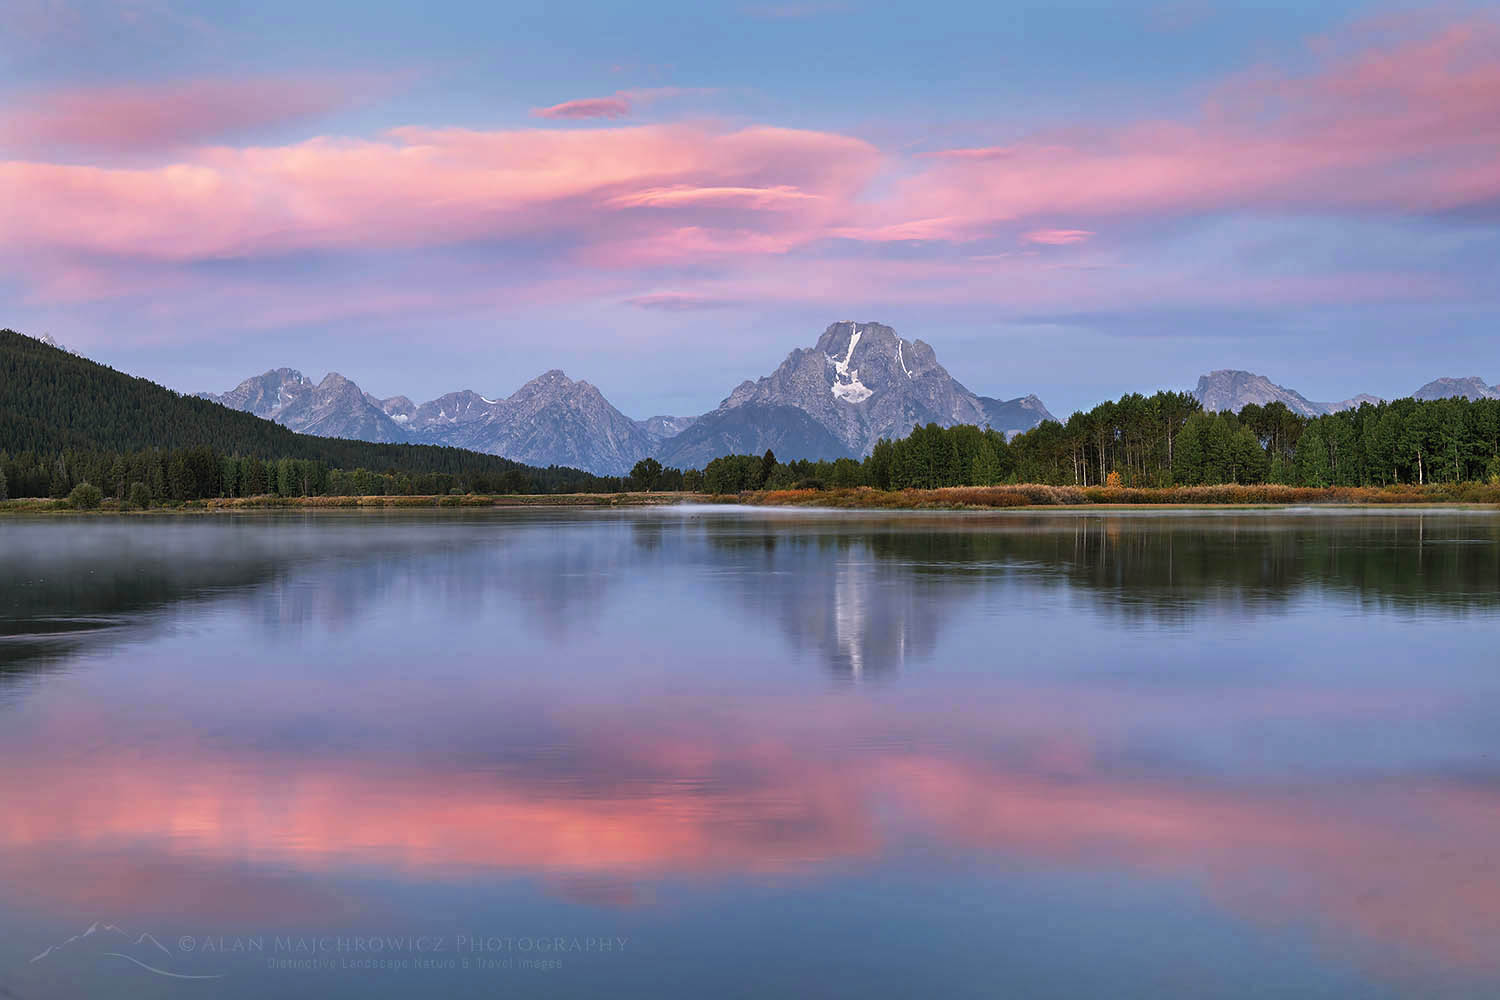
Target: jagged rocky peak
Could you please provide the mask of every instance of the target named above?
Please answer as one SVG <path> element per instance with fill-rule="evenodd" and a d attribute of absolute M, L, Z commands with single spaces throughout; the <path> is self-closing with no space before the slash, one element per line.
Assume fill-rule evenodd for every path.
<path fill-rule="evenodd" d="M 415 430 L 425 431 L 436 427 L 478 421 L 486 421 L 492 417 L 495 407 L 504 401 L 485 397 L 471 390 L 451 392 L 417 406 L 406 425 Z"/>
<path fill-rule="evenodd" d="M 359 407 L 373 406 L 374 409 L 379 410 L 378 406 L 370 403 L 367 395 L 357 384 L 336 372 L 329 372 L 314 389 L 320 399 L 320 405 L 327 405 L 334 401 L 344 402 L 352 406 Z"/>
<path fill-rule="evenodd" d="M 1471 400 L 1500 398 L 1500 385 L 1490 386 L 1480 377 L 1472 376 L 1467 378 L 1440 378 L 1426 384 L 1413 394 L 1414 398 L 1420 400 L 1436 400 L 1460 397 Z"/>
<path fill-rule="evenodd" d="M 1036 395 L 1029 394 L 1023 397 L 1007 400 L 1001 400 L 988 397 L 979 397 L 989 426 L 1010 436 L 1030 429 L 1045 421 L 1056 419 Z"/>
<path fill-rule="evenodd" d="M 551 369 L 533 378 L 523 385 L 522 390 L 531 387 L 547 387 L 564 388 L 571 387 L 574 383 L 562 369 Z"/>
<path fill-rule="evenodd" d="M 1206 410 L 1236 412 L 1251 404 L 1263 406 L 1273 402 L 1281 402 L 1294 412 L 1305 417 L 1315 417 L 1329 412 L 1329 405 L 1312 402 L 1294 390 L 1273 383 L 1265 376 L 1242 370 L 1225 369 L 1213 371 L 1201 377 L 1193 394 Z"/>
<path fill-rule="evenodd" d="M 378 404 L 354 383 L 336 372 L 328 373 L 321 382 L 315 384 L 295 368 L 277 368 L 246 380 L 223 395 L 204 394 L 204 398 L 275 421 L 301 433 L 384 442 L 406 440 L 399 424 L 389 418 Z"/>
<path fill-rule="evenodd" d="M 585 381 L 576 381 L 569 378 L 561 369 L 552 369 L 541 374 L 525 383 L 509 398 L 509 402 L 522 403 L 531 398 L 542 396 L 561 396 L 580 390 L 598 390 Z"/>
<path fill-rule="evenodd" d="M 367 400 L 373 405 L 380 409 L 396 423 L 403 426 L 407 425 L 415 416 L 417 411 L 417 406 L 411 399 L 405 396 L 396 396 L 383 399 L 379 399 L 367 395 Z"/>
<path fill-rule="evenodd" d="M 286 367 L 271 370 L 245 380 L 229 391 L 221 395 L 205 394 L 208 398 L 232 408 L 250 412 L 263 418 L 274 419 L 290 403 L 307 390 L 314 388 L 314 384 L 298 370 Z"/>
<path fill-rule="evenodd" d="M 906 342 L 891 327 L 871 322 L 842 321 L 829 326 L 818 340 L 815 350 L 822 353 L 834 372 L 830 395 L 843 402 L 857 404 L 869 399 L 877 390 L 930 373 L 938 367 L 933 349 L 922 341 Z"/>
<path fill-rule="evenodd" d="M 719 407 L 681 435 L 681 447 L 668 440 L 660 449 L 663 462 L 686 465 L 699 459 L 711 442 L 732 442 L 759 451 L 775 439 L 800 442 L 808 453 L 796 457 L 835 458 L 841 454 L 866 455 L 880 438 L 906 436 L 914 425 L 935 422 L 945 426 L 964 423 L 1011 431 L 1027 429 L 1044 419 L 1045 408 L 1031 409 L 976 396 L 941 367 L 932 348 L 920 340 L 904 341 L 892 327 L 876 322 L 846 320 L 829 325 L 811 348 L 794 349 L 774 372 L 758 380 L 742 382 Z M 761 431 L 734 411 L 745 406 L 756 406 L 757 420 L 772 422 Z M 824 438 L 808 431 L 791 411 L 800 411 L 829 433 Z"/>

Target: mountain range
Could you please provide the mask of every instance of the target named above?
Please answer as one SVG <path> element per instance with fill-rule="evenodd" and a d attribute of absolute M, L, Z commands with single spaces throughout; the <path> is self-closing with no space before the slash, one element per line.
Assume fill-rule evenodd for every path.
<path fill-rule="evenodd" d="M 9 455 L 12 473 L 19 454 L 55 456 L 60 452 L 177 452 L 206 450 L 250 459 L 306 461 L 341 470 L 377 470 L 417 480 L 445 477 L 466 485 L 482 484 L 480 491 L 568 492 L 613 486 L 573 467 L 536 468 L 495 455 L 416 443 L 383 443 L 298 433 L 276 422 L 192 396 L 185 396 L 143 378 L 130 376 L 42 340 L 7 329 L 0 329 L 0 455 Z M 242 402 L 300 413 L 316 424 L 324 410 L 315 399 L 301 399 L 317 390 L 290 371 L 263 384 L 244 387 Z M 40 491 L 19 495 L 44 496 L 53 473 L 43 470 L 40 483 L 11 480 L 7 490 L 14 495 L 18 487 Z M 328 382 L 329 398 L 339 397 L 340 381 Z M 291 390 L 283 396 L 282 382 Z"/>
<path fill-rule="evenodd" d="M 906 341 L 884 324 L 846 321 L 829 326 L 813 347 L 794 350 L 773 374 L 737 386 L 714 410 L 701 416 L 657 416 L 634 421 L 615 408 L 595 386 L 553 369 L 531 380 L 507 398 L 490 398 L 471 390 L 452 392 L 420 405 L 405 396 L 377 399 L 340 374 L 331 372 L 316 384 L 295 369 L 279 368 L 248 379 L 222 395 L 203 393 L 201 397 L 266 418 L 303 433 L 371 441 L 442 444 L 499 455 L 532 465 L 566 465 L 601 474 L 621 474 L 648 454 L 673 467 L 700 467 L 720 454 L 774 451 L 782 460 L 862 457 L 880 437 L 903 437 L 915 423 L 976 424 L 1015 434 L 1053 417 L 1034 395 L 1005 400 L 973 394 L 940 365 L 932 348 L 921 340 Z"/>
<path fill-rule="evenodd" d="M 1298 415 L 1309 418 L 1357 408 L 1364 403 L 1380 403 L 1382 398 L 1365 393 L 1339 402 L 1314 402 L 1292 389 L 1273 383 L 1265 376 L 1241 370 L 1219 370 L 1201 376 L 1192 394 L 1209 411 L 1238 411 L 1251 404 L 1263 406 L 1278 401 Z M 1488 386 L 1479 376 L 1460 379 L 1442 378 L 1429 382 L 1410 395 L 1417 400 L 1436 400 L 1462 396 L 1469 399 L 1500 398 L 1500 385 Z"/>

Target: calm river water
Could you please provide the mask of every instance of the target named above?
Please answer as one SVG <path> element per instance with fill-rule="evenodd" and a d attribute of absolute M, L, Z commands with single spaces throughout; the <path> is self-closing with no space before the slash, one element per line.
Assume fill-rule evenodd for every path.
<path fill-rule="evenodd" d="M 672 507 L 668 509 L 0 520 L 0 997 L 858 997 L 1479 997 L 1500 992 L 1500 515 L 1472 512 L 859 514 Z"/>

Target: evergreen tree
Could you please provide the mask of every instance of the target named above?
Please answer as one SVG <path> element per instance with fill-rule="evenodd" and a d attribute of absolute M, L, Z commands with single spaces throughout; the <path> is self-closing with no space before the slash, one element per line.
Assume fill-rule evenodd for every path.
<path fill-rule="evenodd" d="M 892 488 L 892 469 L 894 445 L 888 438 L 882 438 L 877 441 L 865 463 L 866 478 L 870 485 L 883 490 Z"/>
<path fill-rule="evenodd" d="M 1211 419 L 1202 413 L 1196 413 L 1188 418 L 1177 437 L 1173 475 L 1175 482 L 1185 485 L 1196 485 L 1204 482 L 1204 429 Z"/>
<path fill-rule="evenodd" d="M 113 496 L 123 500 L 126 496 L 129 472 L 124 456 L 117 456 L 111 464 L 106 484 L 109 489 L 113 490 Z"/>
<path fill-rule="evenodd" d="M 1269 468 L 1269 462 L 1265 451 L 1255 433 L 1250 427 L 1241 425 L 1234 433 L 1230 446 L 1233 481 L 1239 483 L 1259 483 L 1265 481 Z"/>
<path fill-rule="evenodd" d="M 774 451 L 768 448 L 762 457 L 760 476 L 760 480 L 763 484 L 770 479 L 778 464 Z"/>
<path fill-rule="evenodd" d="M 1319 421 L 1315 421 L 1308 426 L 1301 436 L 1296 453 L 1296 477 L 1299 484 L 1304 486 L 1325 487 L 1332 484 L 1332 468 L 1329 458 L 1328 448 Z"/>

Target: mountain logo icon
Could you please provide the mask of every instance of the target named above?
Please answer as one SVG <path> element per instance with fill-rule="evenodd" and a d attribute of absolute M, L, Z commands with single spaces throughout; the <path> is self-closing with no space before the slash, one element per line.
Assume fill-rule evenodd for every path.
<path fill-rule="evenodd" d="M 200 980 L 224 978 L 223 974 L 192 974 L 177 972 L 167 967 L 174 961 L 174 953 L 149 932 L 133 934 L 117 924 L 95 921 L 84 930 L 45 948 L 29 960 L 29 964 L 70 960 L 79 956 L 125 961 L 155 975 L 171 978 Z"/>

